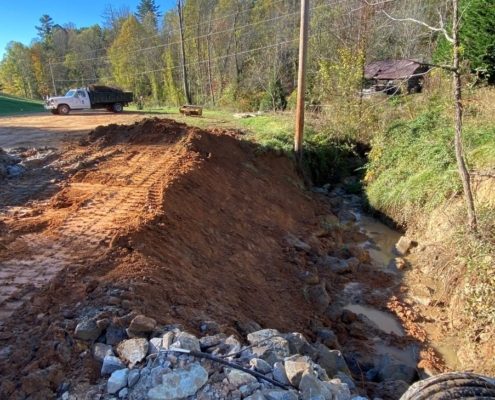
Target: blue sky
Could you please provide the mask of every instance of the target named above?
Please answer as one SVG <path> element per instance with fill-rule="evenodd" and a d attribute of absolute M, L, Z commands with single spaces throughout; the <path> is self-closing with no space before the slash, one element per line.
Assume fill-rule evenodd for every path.
<path fill-rule="evenodd" d="M 128 6 L 134 12 L 140 0 L 122 0 L 118 1 L 104 0 L 18 0 L 11 1 L 5 0 L 0 0 L 0 59 L 3 57 L 6 45 L 11 41 L 18 41 L 28 46 L 33 38 L 37 37 L 37 32 L 34 26 L 39 25 L 39 18 L 44 14 L 50 15 L 53 19 L 55 23 L 62 25 L 71 22 L 75 24 L 78 28 L 88 26 L 102 22 L 102 15 L 106 5 L 111 4 L 117 8 L 121 6 Z M 162 12 L 170 8 L 175 4 L 175 0 L 156 0 L 155 2 L 160 8 Z"/>

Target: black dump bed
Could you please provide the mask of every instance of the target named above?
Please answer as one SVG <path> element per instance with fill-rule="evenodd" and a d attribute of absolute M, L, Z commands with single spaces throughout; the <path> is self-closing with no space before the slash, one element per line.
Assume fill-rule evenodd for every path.
<path fill-rule="evenodd" d="M 133 101 L 133 92 L 123 92 L 122 90 L 106 86 L 96 85 L 90 85 L 88 89 L 90 100 L 92 105 L 120 103 L 125 104 L 129 103 Z"/>

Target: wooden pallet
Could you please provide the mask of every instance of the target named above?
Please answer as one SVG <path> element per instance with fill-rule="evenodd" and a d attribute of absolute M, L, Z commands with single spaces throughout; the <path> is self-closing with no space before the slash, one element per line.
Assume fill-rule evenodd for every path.
<path fill-rule="evenodd" d="M 202 116 L 202 112 L 203 110 L 201 106 L 188 105 L 184 105 L 179 110 L 181 114 L 188 116 Z"/>

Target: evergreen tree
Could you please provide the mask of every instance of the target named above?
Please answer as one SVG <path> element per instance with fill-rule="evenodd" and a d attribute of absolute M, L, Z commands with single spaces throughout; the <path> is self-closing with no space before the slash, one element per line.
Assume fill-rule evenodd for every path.
<path fill-rule="evenodd" d="M 48 40 L 51 35 L 53 31 L 54 25 L 53 19 L 52 19 L 49 15 L 45 14 L 41 16 L 39 20 L 41 24 L 40 26 L 35 26 L 35 27 L 38 32 L 38 36 L 45 42 Z"/>
<path fill-rule="evenodd" d="M 495 84 L 495 0 L 461 0 L 461 10 L 462 20 L 459 34 L 463 59 L 468 61 L 471 69 L 477 73 L 480 77 L 485 79 L 491 84 Z M 444 37 L 440 37 L 436 51 L 433 59 L 438 62 L 450 62 L 452 58 L 452 45 Z"/>
<path fill-rule="evenodd" d="M 475 70 L 488 80 L 491 84 L 495 84 L 495 0 L 464 0 L 461 8 L 463 11 L 460 35 L 464 57 L 470 61 L 471 68 Z"/>
<path fill-rule="evenodd" d="M 137 16 L 140 22 L 144 21 L 146 17 L 152 15 L 156 26 L 156 22 L 161 15 L 159 11 L 159 6 L 156 5 L 154 0 L 141 0 L 137 8 L 136 16 Z"/>

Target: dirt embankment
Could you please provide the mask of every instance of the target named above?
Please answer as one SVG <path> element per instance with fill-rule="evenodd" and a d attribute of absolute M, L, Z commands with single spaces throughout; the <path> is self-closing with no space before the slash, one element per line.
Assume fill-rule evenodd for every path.
<path fill-rule="evenodd" d="M 221 331 L 241 337 L 259 328 L 274 328 L 284 332 L 299 331 L 309 338 L 343 350 L 361 392 L 376 393 L 400 360 L 384 362 L 381 348 L 417 346 L 418 338 L 407 329 L 404 336 L 393 334 L 344 308 L 351 296 L 385 311 L 396 284 L 389 271 L 377 270 L 362 245 L 367 239 L 343 205 L 338 191 L 330 198 L 305 191 L 290 159 L 260 151 L 255 145 L 228 131 L 204 131 L 164 119 L 149 119 L 127 126 L 112 125 L 95 129 L 77 145 L 36 172 L 28 171 L 14 182 L 26 188 L 20 195 L 10 186 L 0 187 L 2 241 L 0 248 L 0 319 L 0 373 L 2 377 L 0 397 L 8 399 L 49 399 L 78 382 L 98 383 L 100 366 L 92 354 L 92 343 L 74 337 L 75 325 L 87 319 L 98 321 L 104 334 L 98 341 L 114 345 L 127 336 L 124 329 L 136 314 L 144 314 L 163 326 L 177 324 L 196 334 L 205 321 L 215 321 Z M 403 379 L 410 383 L 419 377 L 414 367 L 402 365 Z M 48 188 L 30 185 L 42 179 L 51 182 Z M 368 370 L 373 378 L 364 378 Z"/>
<path fill-rule="evenodd" d="M 192 330 L 197 330 L 202 319 L 214 319 L 228 329 L 244 329 L 254 322 L 283 330 L 296 329 L 307 330 L 311 310 L 302 293 L 295 266 L 288 264 L 283 238 L 290 232 L 305 231 L 315 219 L 315 202 L 300 190 L 298 177 L 288 159 L 269 155 L 258 156 L 253 145 L 222 132 L 205 132 L 166 120 L 149 120 L 127 127 L 110 126 L 93 130 L 82 147 L 66 154 L 59 162 L 72 176 L 56 196 L 48 200 L 31 201 L 29 213 L 5 213 L 1 228 L 6 232 L 0 253 L 3 276 L 1 310 L 4 317 L 15 313 L 0 326 L 0 339 L 5 350 L 1 358 L 2 398 L 22 398 L 39 384 L 54 390 L 67 369 L 74 371 L 87 361 L 82 355 L 85 346 L 72 340 L 72 334 L 77 318 L 102 312 L 118 317 L 132 310 L 145 313 L 163 324 L 179 323 Z M 43 385 L 32 380 L 32 373 L 50 367 L 54 371 Z M 19 301 L 30 297 L 31 301 L 21 306 Z"/>

